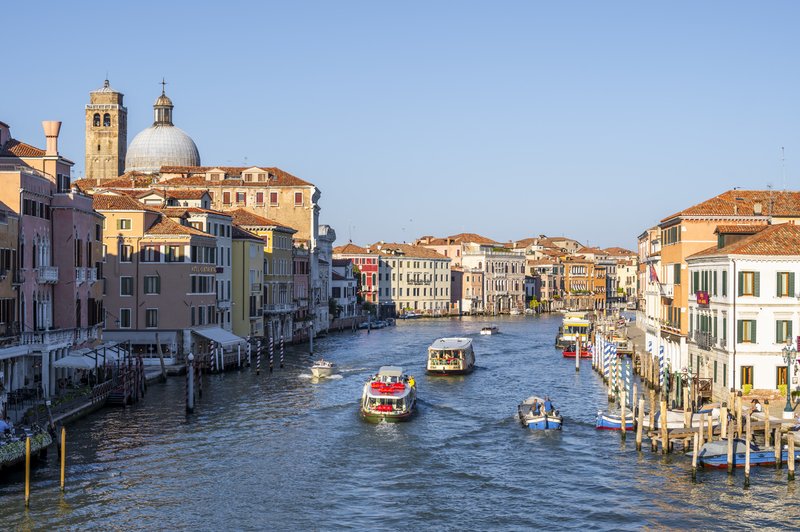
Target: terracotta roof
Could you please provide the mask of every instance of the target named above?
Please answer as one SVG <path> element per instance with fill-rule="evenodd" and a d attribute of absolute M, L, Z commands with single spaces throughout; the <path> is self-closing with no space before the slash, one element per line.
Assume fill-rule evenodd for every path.
<path fill-rule="evenodd" d="M 181 216 L 186 213 L 211 214 L 232 218 L 230 213 L 209 209 L 205 209 L 197 207 L 177 207 L 169 206 L 159 208 L 160 211 L 165 213 L 168 216 Z"/>
<path fill-rule="evenodd" d="M 223 181 L 207 181 L 203 178 L 203 183 L 223 184 L 228 183 L 232 186 L 313 186 L 312 184 L 278 168 L 274 167 L 262 167 L 258 166 L 238 167 L 189 166 L 165 166 L 160 169 L 160 174 L 183 174 L 190 176 L 207 172 L 216 169 L 222 170 L 228 176 L 236 175 L 241 176 L 245 171 L 253 169 L 262 171 L 266 173 L 272 174 L 275 178 L 267 182 L 244 181 L 240 178 L 226 179 Z"/>
<path fill-rule="evenodd" d="M 695 258 L 734 255 L 777 256 L 800 256 L 800 226 L 790 223 L 784 223 L 770 226 L 752 235 L 743 238 L 722 248 L 713 247 L 687 257 L 687 260 Z"/>
<path fill-rule="evenodd" d="M 680 216 L 755 216 L 800 217 L 800 192 L 788 191 L 753 190 L 730 190 L 671 215 L 661 220 L 662 224 Z M 761 203 L 761 214 L 756 215 L 753 208 L 756 203 Z"/>
<path fill-rule="evenodd" d="M 347 265 L 352 263 L 352 259 L 333 259 L 332 261 L 332 265 L 338 267 L 346 267 Z"/>
<path fill-rule="evenodd" d="M 718 225 L 715 230 L 716 234 L 724 233 L 729 234 L 755 234 L 769 226 L 765 223 L 763 224 L 753 224 L 731 225 Z"/>
<path fill-rule="evenodd" d="M 437 259 L 449 259 L 443 255 L 427 247 L 402 243 L 383 243 L 379 242 L 368 247 L 374 253 L 380 253 L 389 256 L 393 256 L 396 251 L 406 257 Z"/>
<path fill-rule="evenodd" d="M 15 139 L 9 139 L 0 151 L 0 157 L 45 157 L 46 151 Z"/>
<path fill-rule="evenodd" d="M 258 215 L 249 211 L 240 208 L 229 212 L 232 217 L 235 224 L 245 227 L 276 227 L 288 229 L 292 231 L 297 232 L 294 228 L 281 223 Z"/>
<path fill-rule="evenodd" d="M 149 211 L 153 209 L 126 195 L 102 194 L 96 194 L 92 196 L 93 208 L 96 211 L 112 211 L 116 210 L 135 211 Z"/>
<path fill-rule="evenodd" d="M 166 216 L 161 216 L 145 232 L 147 234 L 172 235 L 190 235 L 201 236 L 209 238 L 214 238 L 209 234 L 191 227 L 182 225 Z"/>
<path fill-rule="evenodd" d="M 332 280 L 337 280 L 341 281 L 346 280 L 348 279 L 334 271 L 330 273 L 332 273 Z"/>
<path fill-rule="evenodd" d="M 153 175 L 139 172 L 128 172 L 119 177 L 111 179 L 100 179 L 99 184 L 97 179 L 83 178 L 73 181 L 72 184 L 78 187 L 82 192 L 92 191 L 96 189 L 100 190 L 119 189 L 146 189 L 151 188 L 154 184 L 154 179 Z"/>
<path fill-rule="evenodd" d="M 259 236 L 252 233 L 244 229 L 239 226 L 234 224 L 232 227 L 232 239 L 247 239 L 262 242 L 264 241 Z"/>
<path fill-rule="evenodd" d="M 446 237 L 456 241 L 453 243 L 467 243 L 490 244 L 497 244 L 498 242 L 489 238 L 477 234 L 471 233 L 459 233 L 461 234 L 453 235 Z"/>
<path fill-rule="evenodd" d="M 340 246 L 333 248 L 333 253 L 341 255 L 352 254 L 367 254 L 368 252 L 367 248 L 360 247 L 351 242 L 343 246 Z"/>
<path fill-rule="evenodd" d="M 601 251 L 611 255 L 625 255 L 630 256 L 635 254 L 634 252 L 621 247 L 611 247 Z"/>
<path fill-rule="evenodd" d="M 533 237 L 531 238 L 527 238 L 519 240 L 513 243 L 518 247 L 527 247 L 533 244 L 538 244 L 541 239 L 537 237 Z"/>

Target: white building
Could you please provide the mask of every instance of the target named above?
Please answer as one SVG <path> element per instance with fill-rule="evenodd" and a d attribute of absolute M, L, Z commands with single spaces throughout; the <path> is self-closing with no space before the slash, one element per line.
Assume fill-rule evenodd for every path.
<path fill-rule="evenodd" d="M 796 346 L 796 339 L 800 326 L 800 306 L 795 281 L 800 269 L 800 228 L 792 223 L 768 226 L 750 226 L 749 230 L 740 226 L 718 226 L 719 245 L 687 258 L 690 285 L 689 302 L 689 372 L 702 378 L 711 379 L 714 399 L 725 399 L 729 389 L 776 390 L 787 383 L 787 369 L 782 350 L 788 344 Z M 796 359 L 791 370 L 792 389 L 798 386 L 798 365 Z"/>
<path fill-rule="evenodd" d="M 525 305 L 525 255 L 492 245 L 470 244 L 465 247 L 462 257 L 462 265 L 466 268 L 471 268 L 484 272 L 484 308 L 487 313 L 496 314 L 507 314 L 512 308 L 522 310 Z"/>
<path fill-rule="evenodd" d="M 338 311 L 338 318 L 350 318 L 356 316 L 357 294 L 357 281 L 354 275 L 353 268 L 353 261 L 350 259 L 332 259 L 332 297 L 336 304 Z"/>

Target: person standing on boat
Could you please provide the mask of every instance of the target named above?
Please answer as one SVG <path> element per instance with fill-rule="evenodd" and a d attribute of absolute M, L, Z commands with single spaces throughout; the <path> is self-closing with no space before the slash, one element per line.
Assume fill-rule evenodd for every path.
<path fill-rule="evenodd" d="M 545 397 L 544 407 L 545 413 L 547 413 L 552 412 L 553 408 L 552 404 L 548 396 Z"/>
<path fill-rule="evenodd" d="M 534 401 L 531 407 L 531 413 L 534 415 L 538 415 L 539 413 L 540 406 L 538 402 L 538 399 L 534 399 Z"/>

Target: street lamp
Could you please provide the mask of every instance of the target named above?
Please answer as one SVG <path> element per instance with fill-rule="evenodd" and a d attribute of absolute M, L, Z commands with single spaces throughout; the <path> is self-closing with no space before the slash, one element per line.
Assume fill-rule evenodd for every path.
<path fill-rule="evenodd" d="M 783 419 L 793 419 L 793 409 L 791 405 L 790 392 L 790 384 L 791 366 L 795 359 L 797 351 L 790 338 L 786 346 L 782 349 L 784 360 L 787 366 L 786 379 L 786 404 L 783 413 Z"/>

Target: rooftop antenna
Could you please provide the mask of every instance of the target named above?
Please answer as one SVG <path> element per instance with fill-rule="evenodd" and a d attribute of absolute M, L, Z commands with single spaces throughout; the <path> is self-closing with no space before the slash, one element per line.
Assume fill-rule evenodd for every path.
<path fill-rule="evenodd" d="M 781 148 L 781 156 L 782 172 L 783 188 L 785 192 L 787 189 L 786 175 L 785 162 L 785 153 L 783 145 Z"/>

